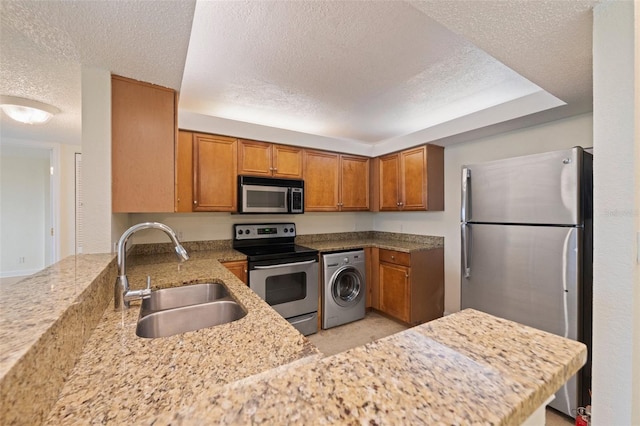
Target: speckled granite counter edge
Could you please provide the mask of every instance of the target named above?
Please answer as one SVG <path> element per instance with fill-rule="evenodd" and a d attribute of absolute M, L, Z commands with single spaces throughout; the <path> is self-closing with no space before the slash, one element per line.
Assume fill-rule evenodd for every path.
<path fill-rule="evenodd" d="M 83 346 L 100 320 L 101 316 L 113 296 L 112 285 L 117 275 L 114 256 L 109 255 L 82 255 L 71 256 L 31 277 L 23 283 L 23 290 L 30 292 L 42 292 L 41 288 L 64 284 L 58 282 L 65 280 L 72 281 L 73 293 L 62 301 L 61 315 L 52 322 L 45 324 L 42 333 L 32 336 L 38 340 L 20 349 L 22 354 L 5 365 L 4 373 L 0 381 L 0 398 L 3 408 L 0 412 L 0 424 L 40 424 L 48 414 L 56 401 L 67 377 L 83 350 Z M 3 325 L 10 320 L 3 316 Z M 35 303 L 28 299 L 23 303 Z"/>
<path fill-rule="evenodd" d="M 144 418 L 144 423 L 161 425 L 239 424 L 468 424 L 519 425 L 546 401 L 545 400 L 585 363 L 587 352 L 583 344 L 472 310 L 465 310 L 344 352 L 309 363 L 290 365 L 223 386 L 214 392 L 191 401 L 189 405 Z"/>

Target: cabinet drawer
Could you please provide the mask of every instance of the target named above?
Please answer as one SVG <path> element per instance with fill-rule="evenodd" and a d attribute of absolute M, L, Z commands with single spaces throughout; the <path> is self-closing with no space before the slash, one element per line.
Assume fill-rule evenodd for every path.
<path fill-rule="evenodd" d="M 384 262 L 402 265 L 407 266 L 411 266 L 411 255 L 408 253 L 395 251 L 391 250 L 381 249 L 379 251 L 379 258 L 380 262 Z"/>

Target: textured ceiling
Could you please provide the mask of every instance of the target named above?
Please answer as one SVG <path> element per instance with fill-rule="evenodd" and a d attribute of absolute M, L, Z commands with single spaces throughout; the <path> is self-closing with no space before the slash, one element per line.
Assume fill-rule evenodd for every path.
<path fill-rule="evenodd" d="M 178 89 L 181 83 L 195 5 L 195 1 L 57 1 L 23 1 L 1 0 L 0 5 L 0 94 L 27 97 L 54 105 L 62 111 L 48 125 L 32 126 L 15 123 L 2 114 L 2 138 L 11 137 L 79 144 L 81 136 L 81 66 L 105 69 L 117 74 Z"/>
<path fill-rule="evenodd" d="M 0 94 L 29 97 L 52 104 L 64 111 L 43 127 L 15 125 L 3 116 L 0 136 L 74 143 L 80 143 L 81 66 L 104 68 L 114 73 L 180 90 L 180 109 L 206 115 L 294 130 L 341 140 L 375 143 L 386 152 L 402 145 L 445 138 L 503 121 L 528 124 L 515 118 L 567 103 L 559 107 L 530 116 L 546 120 L 591 110 L 591 11 L 595 0 L 465 1 L 461 0 L 349 2 L 169 1 L 0 1 Z"/>
<path fill-rule="evenodd" d="M 215 116 L 332 137 L 372 143 L 408 134 L 471 113 L 537 92 L 542 90 L 459 36 L 453 33 L 407 3 L 395 2 L 198 2 L 196 9 L 180 98 L 180 108 Z"/>

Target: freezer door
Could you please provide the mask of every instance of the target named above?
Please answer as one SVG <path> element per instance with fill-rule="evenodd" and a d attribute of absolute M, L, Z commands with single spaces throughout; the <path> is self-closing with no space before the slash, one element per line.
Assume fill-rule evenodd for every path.
<path fill-rule="evenodd" d="M 580 204 L 580 186 L 583 152 L 582 148 L 577 147 L 569 150 L 557 151 L 471 165 L 463 166 L 462 173 L 462 222 L 539 224 L 578 224 L 582 222 Z"/>
<path fill-rule="evenodd" d="M 581 254 L 578 249 L 582 244 L 582 229 L 569 227 L 524 226 L 502 225 L 462 224 L 462 249 L 461 308 L 472 308 L 555 334 L 578 340 L 578 295 L 581 276 Z M 568 414 L 577 407 L 577 386 L 575 377 L 558 392 L 551 406 Z"/>

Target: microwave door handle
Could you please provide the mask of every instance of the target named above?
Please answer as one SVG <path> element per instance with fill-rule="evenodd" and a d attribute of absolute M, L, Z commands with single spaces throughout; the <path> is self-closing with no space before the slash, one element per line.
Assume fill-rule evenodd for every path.
<path fill-rule="evenodd" d="M 254 266 L 254 269 L 271 269 L 283 267 L 298 266 L 315 263 L 318 261 L 316 260 L 311 260 L 309 261 L 298 262 L 283 264 L 272 265 L 266 266 Z"/>

